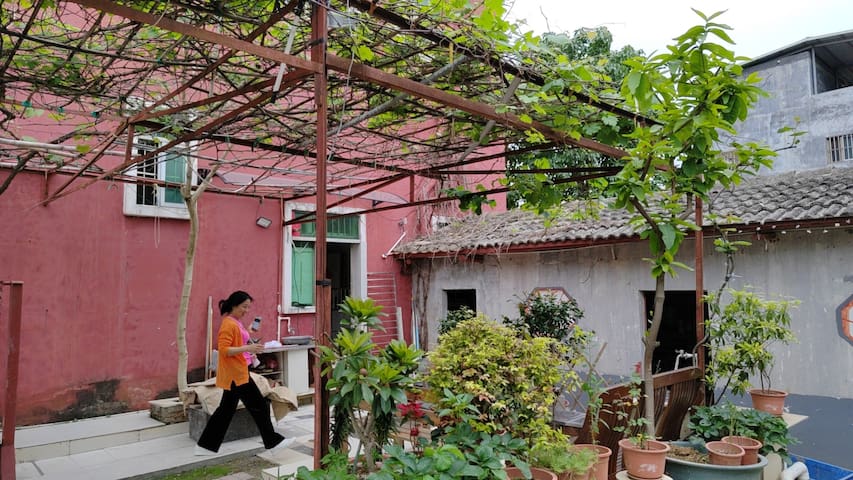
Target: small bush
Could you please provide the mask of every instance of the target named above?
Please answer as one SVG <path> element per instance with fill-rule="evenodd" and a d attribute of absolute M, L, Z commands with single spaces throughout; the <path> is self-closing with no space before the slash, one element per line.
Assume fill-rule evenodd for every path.
<path fill-rule="evenodd" d="M 527 295 L 525 299 L 517 305 L 519 314 L 517 318 L 504 317 L 504 323 L 518 329 L 525 330 L 534 337 L 549 337 L 562 340 L 568 337 L 575 324 L 584 317 L 584 312 L 578 305 L 576 299 L 563 300 L 553 293 L 539 292 Z"/>
<path fill-rule="evenodd" d="M 545 337 L 534 338 L 481 316 L 464 321 L 441 337 L 435 350 L 428 353 L 430 367 L 424 379 L 431 392 L 438 394 L 446 389 L 456 394 L 472 394 L 473 404 L 479 414 L 470 422 L 476 430 L 488 433 L 508 431 L 521 438 L 535 439 L 550 433 L 551 408 L 556 399 L 556 386 L 566 381 L 566 376 L 577 375 L 573 372 L 562 372 L 560 366 L 564 360 L 566 347 L 553 339 Z M 434 399 L 440 408 L 445 408 L 440 399 Z"/>
<path fill-rule="evenodd" d="M 453 329 L 458 323 L 475 317 L 476 313 L 466 306 L 462 306 L 454 310 L 449 311 L 446 316 L 440 320 L 439 327 L 439 335 L 444 334 Z"/>

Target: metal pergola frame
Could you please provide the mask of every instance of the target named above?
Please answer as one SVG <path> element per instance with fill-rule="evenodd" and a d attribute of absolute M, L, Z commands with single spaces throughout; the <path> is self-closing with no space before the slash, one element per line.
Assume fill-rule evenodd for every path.
<path fill-rule="evenodd" d="M 311 1 L 310 27 L 304 43 L 308 58 L 281 48 L 283 40 L 270 46 L 257 39 L 270 39 L 273 27 L 281 31 L 284 20 L 294 30 L 306 0 L 293 0 L 270 13 L 265 21 L 257 21 L 251 31 L 241 36 L 223 12 L 208 12 L 192 1 L 169 3 L 182 10 L 145 11 L 131 2 L 120 3 L 109 0 L 57 0 L 65 12 L 84 12 L 89 30 L 74 37 L 74 42 L 48 41 L 30 30 L 44 14 L 42 0 L 37 0 L 20 28 L 0 31 L 17 39 L 11 54 L 0 67 L 0 82 L 6 81 L 15 95 L 3 96 L 0 108 L 30 108 L 32 97 L 45 88 L 52 98 L 63 98 L 63 89 L 70 91 L 59 110 L 79 104 L 98 108 L 90 114 L 115 126 L 107 132 L 99 132 L 97 145 L 62 166 L 72 170 L 60 186 L 45 194 L 42 204 L 49 204 L 101 180 L 131 180 L 122 173 L 129 167 L 191 140 L 238 147 L 268 156 L 259 178 L 283 169 L 276 156 L 299 157 L 311 175 L 303 175 L 308 193 L 290 188 L 277 190 L 255 185 L 238 194 L 287 200 L 309 196 L 316 197 L 316 250 L 315 256 L 317 316 L 314 335 L 319 344 L 328 344 L 331 315 L 331 282 L 325 278 L 328 194 L 345 187 L 328 185 L 331 177 L 346 175 L 362 178 L 344 186 L 363 190 L 332 206 L 400 181 L 410 181 L 410 196 L 406 204 L 375 207 L 359 213 L 367 213 L 455 200 L 446 196 L 416 200 L 413 190 L 415 177 L 438 178 L 460 171 L 456 169 L 515 152 L 479 153 L 482 147 L 500 148 L 535 129 L 547 141 L 528 150 L 577 147 L 619 159 L 627 154 L 623 150 L 591 139 L 568 134 L 531 113 L 530 117 L 497 108 L 495 94 L 503 84 L 502 100 L 511 105 L 517 89 L 537 89 L 545 80 L 535 69 L 508 61 L 479 46 L 457 42 L 423 17 L 409 18 L 398 11 L 370 0 L 349 0 L 346 4 L 380 23 L 379 30 L 390 32 L 376 42 L 391 42 L 395 35 L 410 35 L 426 45 L 411 56 L 450 49 L 458 55 L 452 65 L 476 63 L 482 90 L 465 95 L 456 90 L 430 85 L 445 72 L 441 68 L 422 72 L 419 80 L 329 52 L 329 3 Z M 87 51 L 86 38 L 103 34 L 106 24 L 119 31 L 135 32 L 154 26 L 173 47 L 192 41 L 197 51 L 204 47 L 221 52 L 192 67 L 181 67 L 182 58 L 171 60 L 181 72 L 176 85 L 135 113 L 125 115 L 116 104 L 122 97 L 111 89 L 112 103 L 99 103 L 102 99 L 81 85 L 61 85 L 50 91 L 48 78 L 25 79 L 19 67 L 13 78 L 14 56 L 30 41 L 67 53 L 66 64 Z M 482 127 L 477 141 L 457 134 L 423 148 L 411 161 L 406 153 L 410 146 L 424 146 L 430 142 L 417 142 L 411 126 L 396 125 L 399 136 L 384 136 L 380 128 L 373 131 L 364 123 L 383 111 L 403 105 L 435 125 L 466 124 L 463 133 Z M 172 141 L 142 155 L 134 155 L 131 148 L 140 131 L 158 131 L 168 128 L 170 117 L 200 108 L 210 108 L 211 115 L 180 126 Z M 315 361 L 315 468 L 329 449 L 329 396 L 319 363 Z M 386 100 L 376 108 L 364 108 L 348 117 L 337 110 L 330 116 L 329 91 L 351 83 L 359 83 L 361 99 L 370 107 L 371 95 Z M 243 68 L 239 73 L 259 79 L 186 101 L 180 95 L 202 90 L 211 77 L 227 83 L 229 71 L 248 59 L 265 65 L 256 71 Z M 566 96 L 581 107 L 642 122 L 648 120 L 580 90 Z M 367 142 L 377 136 L 387 142 L 389 154 L 379 161 L 355 147 L 343 150 L 339 142 L 333 150 L 330 141 L 348 133 L 371 148 L 371 155 L 383 149 Z M 40 156 L 29 151 L 16 156 L 20 168 L 41 168 L 50 176 L 60 170 L 36 162 Z M 307 95 L 289 110 L 272 110 L 275 99 L 295 92 Z M 592 171 L 576 170 L 569 182 L 613 174 L 611 168 Z M 282 136 L 251 137 L 252 127 L 278 125 Z M 105 69 L 121 61 L 124 46 L 102 54 Z M 697 251 L 697 328 L 701 314 L 701 253 Z M 205 18 L 223 19 L 218 33 L 199 23 Z M 304 131 L 314 132 L 312 142 L 294 141 Z M 124 141 L 124 155 L 117 160 L 112 148 Z M 162 68 L 166 55 L 159 55 L 150 69 Z M 275 65 L 286 72 L 278 83 L 274 77 Z M 200 22 L 182 21 L 176 11 Z M 366 171 L 378 171 L 384 174 L 364 177 Z M 496 193 L 508 190 L 499 187 L 482 193 Z M 336 124 L 349 127 L 329 133 Z M 299 119 L 285 125 L 279 118 Z M 239 193 L 209 189 L 213 194 Z M 110 25 L 104 18 L 119 19 Z M 145 79 L 136 79 L 136 89 Z"/>

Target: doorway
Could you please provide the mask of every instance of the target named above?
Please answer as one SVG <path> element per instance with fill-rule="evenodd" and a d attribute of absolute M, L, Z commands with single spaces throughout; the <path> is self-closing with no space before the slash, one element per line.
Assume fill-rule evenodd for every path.
<path fill-rule="evenodd" d="M 352 281 L 351 274 L 352 270 L 351 263 L 351 245 L 344 243 L 327 243 L 327 275 L 331 282 L 331 335 L 334 339 L 340 330 L 340 323 L 342 315 L 339 309 L 339 305 L 343 302 L 344 298 L 351 295 L 352 285 Z"/>
<path fill-rule="evenodd" d="M 661 326 L 658 337 L 659 345 L 654 351 L 652 367 L 654 373 L 664 372 L 674 370 L 676 365 L 676 359 L 680 351 L 691 353 L 697 342 L 695 315 L 696 304 L 695 297 L 695 291 L 666 291 Z M 655 291 L 642 291 L 646 315 L 646 328 L 650 327 L 654 306 Z M 678 363 L 679 368 L 695 365 L 695 361 L 687 358 L 681 358 Z M 708 318 L 707 304 L 704 308 L 704 319 Z"/>

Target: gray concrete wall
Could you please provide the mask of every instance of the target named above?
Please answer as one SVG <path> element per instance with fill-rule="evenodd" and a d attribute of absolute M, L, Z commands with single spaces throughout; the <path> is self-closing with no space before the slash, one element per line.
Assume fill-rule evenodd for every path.
<path fill-rule="evenodd" d="M 771 148 L 779 150 L 773 169 L 774 173 L 797 170 L 805 170 L 825 167 L 829 165 L 826 146 L 827 137 L 853 132 L 853 87 L 814 93 L 814 71 L 810 51 L 776 59 L 753 66 L 746 70 L 746 74 L 754 72 L 762 79 L 760 86 L 769 93 L 769 97 L 761 98 L 745 122 L 736 124 L 738 133 L 735 139 L 740 142 L 755 141 L 768 144 Z M 795 148 L 787 148 L 790 144 L 790 136 L 777 133 L 778 129 L 786 126 L 807 132 Z M 841 166 L 852 166 L 853 162 L 846 161 Z"/>
<path fill-rule="evenodd" d="M 565 251 L 491 256 L 480 262 L 451 262 L 444 259 L 432 259 L 430 281 L 414 283 L 427 289 L 415 292 L 415 298 L 427 299 L 425 314 L 430 326 L 430 344 L 436 341 L 438 321 L 446 314 L 445 289 L 476 289 L 478 309 L 493 319 L 516 315 L 515 304 L 521 295 L 537 287 L 562 287 L 577 300 L 586 314 L 580 325 L 597 332 L 599 344 L 606 342 L 607 346 L 599 366 L 605 374 L 628 375 L 642 358 L 643 304 L 641 291 L 655 290 L 647 262 L 641 260 L 648 255 L 645 244 L 625 244 Z M 853 230 L 823 230 L 779 232 L 777 241 L 756 240 L 737 255 L 735 289 L 750 285 L 759 292 L 799 299 L 802 303 L 793 313 L 793 327 L 799 343 L 788 346 L 775 346 L 776 366 L 773 373 L 773 386 L 798 394 L 853 398 L 853 345 L 840 337 L 836 319 L 836 310 L 853 292 Z M 724 259 L 714 252 L 711 239 L 705 243 L 705 290 L 716 290 L 722 278 Z M 667 290 L 694 290 L 694 274 L 686 270 L 676 278 L 667 278 Z M 693 266 L 693 242 L 683 244 L 681 261 Z"/>

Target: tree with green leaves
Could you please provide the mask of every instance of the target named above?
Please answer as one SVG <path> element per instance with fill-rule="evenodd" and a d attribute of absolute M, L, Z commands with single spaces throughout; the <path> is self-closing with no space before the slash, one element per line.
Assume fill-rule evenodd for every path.
<path fill-rule="evenodd" d="M 633 212 L 632 224 L 649 246 L 651 273 L 656 281 L 654 308 L 651 325 L 644 336 L 643 376 L 645 383 L 647 429 L 652 435 L 654 427 L 654 393 L 652 375 L 652 359 L 662 318 L 666 275 L 677 275 L 677 268 L 689 268 L 675 259 L 686 235 L 700 228 L 692 217 L 695 199 L 708 200 L 712 189 L 718 185 L 726 187 L 739 183 L 744 176 L 756 174 L 762 166 L 771 166 L 775 152 L 757 143 L 733 144 L 734 156 L 722 156 L 720 133 L 735 134 L 734 124 L 745 119 L 750 108 L 764 93 L 756 84 L 759 80 L 754 73 L 744 77 L 741 62 L 745 60 L 722 44 L 734 44 L 727 32 L 731 28 L 715 21 L 723 12 L 707 15 L 695 10 L 704 22 L 689 29 L 662 53 L 646 59 L 636 58 L 626 62 L 631 69 L 623 81 L 621 91 L 626 101 L 638 111 L 647 113 L 659 123 L 638 125 L 629 136 L 634 142 L 621 170 L 609 184 L 608 190 L 614 199 L 612 206 Z"/>
<path fill-rule="evenodd" d="M 679 249 L 688 234 L 699 229 L 693 218 L 696 198 L 707 202 L 712 189 L 719 185 L 725 188 L 738 184 L 746 176 L 757 174 L 760 168 L 771 166 L 775 151 L 755 142 L 723 144 L 722 134 L 735 134 L 735 123 L 745 119 L 749 110 L 765 92 L 757 86 L 759 79 L 754 73 L 744 77 L 741 63 L 747 58 L 738 56 L 723 44 L 734 44 L 728 33 L 731 27 L 715 21 L 723 12 L 710 15 L 694 10 L 703 23 L 690 28 L 662 53 L 647 57 L 635 57 L 624 61 L 629 70 L 622 81 L 619 93 L 627 107 L 644 114 L 616 144 L 630 145 L 617 174 L 609 179 L 604 192 L 609 208 L 623 209 L 632 214 L 631 224 L 640 237 L 648 243 L 651 275 L 656 280 L 654 306 L 651 323 L 643 337 L 643 371 L 647 435 L 654 435 L 654 394 L 652 374 L 652 360 L 662 320 L 666 275 L 676 276 L 679 268 L 690 269 L 676 259 Z M 523 199 L 524 207 L 547 216 L 560 212 L 564 203 L 561 187 L 539 173 L 524 183 L 507 182 Z M 545 83 L 544 93 L 535 99 L 527 99 L 535 108 L 559 115 L 559 106 L 552 102 L 544 106 L 553 85 L 553 81 Z M 553 72 L 575 71 L 575 81 L 592 71 L 570 66 L 568 57 L 559 57 L 563 64 L 552 66 Z M 583 131 L 583 122 L 574 123 L 564 119 L 560 124 L 565 130 L 573 126 Z M 574 107 L 566 106 L 562 114 L 578 113 Z M 598 122 L 607 123 L 608 113 L 596 117 Z M 610 94 L 602 89 L 599 98 Z"/>
<path fill-rule="evenodd" d="M 507 182 L 514 187 L 507 195 L 508 208 L 518 207 L 540 190 L 538 186 L 542 181 L 559 187 L 552 191 L 554 202 L 582 198 L 599 198 L 604 192 L 608 182 L 603 178 L 595 178 L 580 182 L 561 182 L 583 169 L 591 172 L 602 171 L 609 166 L 615 171 L 619 164 L 619 160 L 598 153 L 576 148 L 557 147 L 549 150 L 512 154 L 507 157 Z M 582 28 L 575 30 L 571 36 L 566 33 L 547 33 L 543 35 L 540 44 L 542 55 L 554 61 L 568 61 L 583 66 L 591 71 L 598 72 L 602 83 L 616 89 L 629 70 L 624 61 L 644 53 L 626 45 L 620 49 L 612 49 L 613 36 L 605 26 L 593 28 Z M 611 145 L 624 145 L 626 133 L 633 129 L 630 120 L 613 116 L 604 116 L 599 120 L 594 117 L 586 118 L 582 128 L 583 135 Z M 525 151 L 532 145 L 528 141 L 509 145 L 509 151 Z M 522 173 L 531 169 L 538 173 Z"/>

